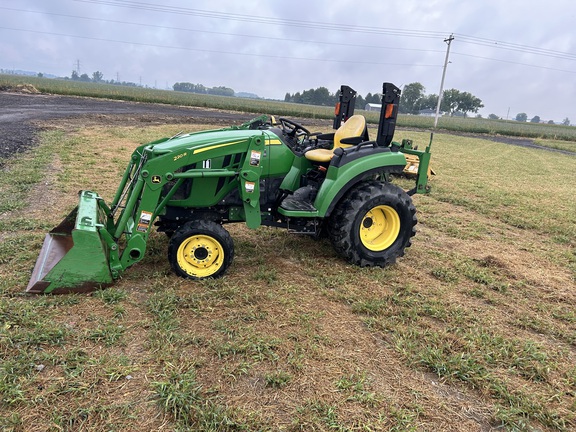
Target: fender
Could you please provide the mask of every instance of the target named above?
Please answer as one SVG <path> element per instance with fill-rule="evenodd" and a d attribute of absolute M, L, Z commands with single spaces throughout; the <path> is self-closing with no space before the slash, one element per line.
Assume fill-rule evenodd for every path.
<path fill-rule="evenodd" d="M 369 177 L 376 174 L 401 172 L 407 163 L 404 154 L 397 152 L 392 152 L 385 148 L 378 148 L 376 154 L 374 150 L 365 152 L 359 149 L 351 148 L 343 154 L 335 156 L 330 165 L 323 183 L 318 192 L 314 205 L 317 210 L 317 217 L 328 217 L 335 206 L 342 196 L 356 184 Z"/>

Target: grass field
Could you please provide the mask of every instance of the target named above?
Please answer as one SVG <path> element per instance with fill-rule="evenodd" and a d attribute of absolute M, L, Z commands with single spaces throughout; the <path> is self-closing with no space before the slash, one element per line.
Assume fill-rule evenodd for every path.
<path fill-rule="evenodd" d="M 182 131 L 182 125 L 143 128 L 92 126 L 54 121 L 35 151 L 5 162 L 0 178 L 0 431 L 135 431 L 170 430 L 227 431 L 360 431 L 488 431 L 565 431 L 576 430 L 576 203 L 573 192 L 576 157 L 447 134 L 436 134 L 432 162 L 437 173 L 431 195 L 414 197 L 419 216 L 418 233 L 405 257 L 387 269 L 361 269 L 344 263 L 325 242 L 266 228 L 252 231 L 241 225 L 228 226 L 235 240 L 236 258 L 226 278 L 199 283 L 181 280 L 172 273 L 166 259 L 167 237 L 153 233 L 146 258 L 113 287 L 93 294 L 33 297 L 22 295 L 45 234 L 75 206 L 78 189 L 95 189 L 109 202 L 134 145 Z M 426 133 L 398 132 L 396 139 L 410 137 L 422 145 L 429 139 Z M 206 125 L 190 125 L 190 130 L 205 129 Z"/>
<path fill-rule="evenodd" d="M 129 87 L 32 77 L 0 75 L 0 88 L 11 88 L 18 85 L 31 84 L 39 91 L 45 93 L 82 96 L 144 102 L 152 102 L 186 106 L 194 106 L 265 114 L 330 119 L 334 116 L 333 107 L 325 107 L 288 103 L 279 101 L 236 98 L 133 87 Z M 440 117 L 438 127 L 444 130 L 467 133 L 514 136 L 540 139 L 546 145 L 565 150 L 576 152 L 576 127 L 557 125 L 522 123 L 512 121 L 449 117 Z M 398 126 L 422 129 L 432 128 L 435 120 L 431 117 L 399 115 Z M 375 112 L 362 112 L 370 123 L 377 124 L 379 114 Z"/>

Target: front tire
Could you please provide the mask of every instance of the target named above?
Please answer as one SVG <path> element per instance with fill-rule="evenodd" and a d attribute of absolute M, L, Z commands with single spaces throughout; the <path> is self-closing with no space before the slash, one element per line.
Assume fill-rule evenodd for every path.
<path fill-rule="evenodd" d="M 208 278 L 217 278 L 223 275 L 232 262 L 234 254 L 234 248 L 231 236 L 220 224 L 212 221 L 199 220 L 186 223 L 176 230 L 170 240 L 168 250 L 168 259 L 175 273 L 184 278 L 197 280 Z"/>
<path fill-rule="evenodd" d="M 404 255 L 405 248 L 409 247 L 411 243 L 411 237 L 415 236 L 416 210 L 410 197 L 399 187 L 390 183 L 376 182 L 368 182 L 360 185 L 347 194 L 337 206 L 329 219 L 329 237 L 336 252 L 348 261 L 359 266 L 378 266 L 382 267 L 395 263 L 396 259 Z"/>

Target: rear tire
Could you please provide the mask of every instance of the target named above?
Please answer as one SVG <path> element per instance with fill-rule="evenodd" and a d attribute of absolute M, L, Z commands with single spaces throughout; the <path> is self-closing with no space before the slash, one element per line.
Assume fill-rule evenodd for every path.
<path fill-rule="evenodd" d="M 399 187 L 390 183 L 374 182 L 368 182 L 362 184 L 351 191 L 340 201 L 330 217 L 328 225 L 329 238 L 336 252 L 348 261 L 359 266 L 378 266 L 382 267 L 395 263 L 396 259 L 404 255 L 405 248 L 410 247 L 411 239 L 415 234 L 415 227 L 417 223 L 416 210 L 410 197 Z"/>
<path fill-rule="evenodd" d="M 168 259 L 175 273 L 184 278 L 197 280 L 208 278 L 217 278 L 223 275 L 232 262 L 234 254 L 234 246 L 230 234 L 218 223 L 205 220 L 199 220 L 186 223 L 176 230 L 170 240 L 168 250 Z"/>

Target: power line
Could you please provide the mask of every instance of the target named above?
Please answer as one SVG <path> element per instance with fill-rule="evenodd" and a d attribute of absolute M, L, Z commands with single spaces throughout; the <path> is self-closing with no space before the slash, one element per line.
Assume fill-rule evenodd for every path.
<path fill-rule="evenodd" d="M 493 58 L 474 55 L 456 52 L 453 52 L 453 54 L 460 56 L 475 58 L 486 60 L 495 61 L 505 63 L 518 65 L 531 67 L 541 69 L 570 73 L 576 73 L 576 71 L 554 68 L 543 66 L 526 63 L 510 61 L 510 60 L 497 59 Z"/>
<path fill-rule="evenodd" d="M 278 41 L 304 43 L 339 46 L 353 47 L 358 48 L 381 49 L 407 51 L 432 52 L 444 52 L 441 50 L 435 50 L 416 48 L 409 48 L 393 47 L 377 45 L 357 44 L 311 40 L 296 39 L 276 37 L 223 32 L 176 27 L 134 22 L 91 17 L 29 10 L 4 7 L 0 7 L 0 9 L 15 11 L 70 18 L 126 25 L 132 25 L 167 30 L 174 30 L 195 33 L 200 33 L 239 37 L 243 37 Z"/>
<path fill-rule="evenodd" d="M 263 24 L 327 30 L 332 30 L 346 32 L 377 34 L 384 34 L 400 36 L 426 38 L 437 38 L 442 37 L 446 33 L 441 32 L 397 29 L 332 23 L 298 20 L 284 19 L 280 18 L 238 14 L 212 11 L 139 2 L 127 0 L 72 0 L 78 2 L 134 9 L 181 15 L 196 16 L 224 20 L 246 22 L 251 22 Z"/>
<path fill-rule="evenodd" d="M 576 60 L 576 54 L 524 45 L 496 40 L 482 38 L 459 34 L 457 34 L 459 42 L 460 42 L 499 49 L 509 50 L 557 58 L 572 60 Z"/>
<path fill-rule="evenodd" d="M 159 12 L 173 14 L 197 16 L 216 19 L 258 23 L 306 28 L 333 30 L 347 32 L 394 35 L 399 36 L 425 38 L 437 38 L 444 37 L 444 32 L 396 29 L 322 22 L 295 20 L 249 15 L 204 10 L 147 3 L 130 0 L 72 0 L 78 2 Z M 576 54 L 534 47 L 525 45 L 454 33 L 460 42 L 471 44 L 527 53 L 561 59 L 576 60 Z"/>
<path fill-rule="evenodd" d="M 244 53 L 236 51 L 229 51 L 202 49 L 168 45 L 153 44 L 112 39 L 76 35 L 52 32 L 15 28 L 0 26 L 0 29 L 40 34 L 74 38 L 104 42 L 109 42 L 126 44 L 139 46 L 160 48 L 167 49 L 174 49 L 199 52 L 223 54 L 235 55 L 253 57 L 260 57 L 278 59 L 299 60 L 306 61 L 332 63 L 376 65 L 424 67 L 441 67 L 440 65 L 426 64 L 415 64 L 379 62 L 358 60 L 326 59 L 301 57 L 283 56 L 267 54 L 260 54 Z"/>

